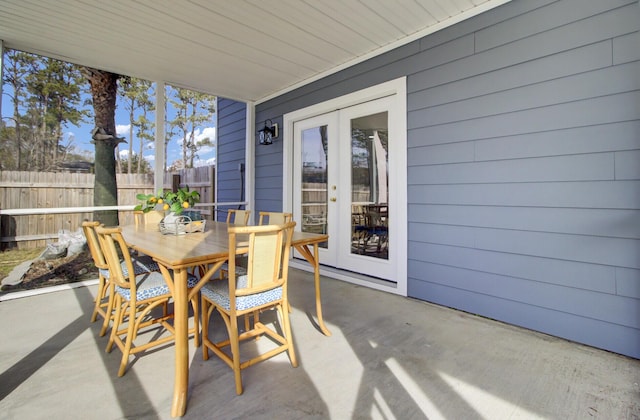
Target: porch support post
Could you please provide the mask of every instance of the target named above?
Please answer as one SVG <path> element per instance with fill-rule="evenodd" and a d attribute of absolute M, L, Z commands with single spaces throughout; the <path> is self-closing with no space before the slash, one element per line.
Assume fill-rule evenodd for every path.
<path fill-rule="evenodd" d="M 246 126 L 245 130 L 246 134 L 245 159 L 245 199 L 248 204 L 246 207 L 252 211 L 253 218 L 257 214 L 257 210 L 255 207 L 255 201 L 254 197 L 255 191 L 255 142 L 256 138 L 255 133 L 255 102 L 246 102 Z"/>
<path fill-rule="evenodd" d="M 165 147 L 165 132 L 164 128 L 165 114 L 165 83 L 162 81 L 156 81 L 155 114 L 155 154 L 154 177 L 154 194 L 159 190 L 163 189 L 164 179 L 164 165 L 166 152 Z"/>
<path fill-rule="evenodd" d="M 3 64 L 4 50 L 4 44 L 2 39 L 0 39 L 0 80 L 4 80 L 3 76 L 4 62 Z M 2 87 L 3 83 L 0 83 L 0 117 L 2 114 L 2 102 L 1 98 L 3 98 L 3 91 Z"/>

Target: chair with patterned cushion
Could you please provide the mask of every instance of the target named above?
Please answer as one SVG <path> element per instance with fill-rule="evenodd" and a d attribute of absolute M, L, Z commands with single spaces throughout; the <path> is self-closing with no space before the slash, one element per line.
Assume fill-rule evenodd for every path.
<path fill-rule="evenodd" d="M 243 392 L 241 370 L 287 351 L 293 368 L 297 365 L 287 307 L 288 303 L 287 290 L 290 245 L 295 221 L 281 225 L 249 226 L 242 227 L 230 226 L 228 230 L 229 236 L 229 281 L 210 281 L 201 289 L 202 309 L 203 359 L 208 360 L 210 349 L 234 370 L 236 390 L 238 395 Z M 257 311 L 274 310 L 280 320 L 278 329 L 270 327 L 262 322 L 255 322 L 251 329 L 239 332 L 238 326 L 239 318 Z M 228 339 L 213 343 L 210 339 L 208 332 L 210 318 L 214 309 L 220 313 L 227 329 Z M 261 337 L 269 338 L 271 342 L 260 346 L 265 351 L 258 355 L 242 360 L 240 352 L 241 343 Z M 247 273 L 243 275 L 236 275 L 235 257 L 237 253 L 248 253 L 248 262 Z"/>
<path fill-rule="evenodd" d="M 245 210 L 229 209 L 227 216 L 226 223 L 230 225 L 243 226 L 247 225 L 250 217 L 251 211 L 249 210 Z M 226 262 L 221 268 L 219 274 L 219 279 L 223 279 L 227 277 L 228 271 Z M 243 256 L 238 255 L 238 262 L 237 271 L 241 270 L 240 266 L 244 265 L 243 260 Z M 205 267 L 201 267 L 200 271 L 202 272 L 206 271 Z"/>
<path fill-rule="evenodd" d="M 244 226 L 248 223 L 251 212 L 252 211 L 248 210 L 228 209 L 226 223 L 230 225 L 235 225 Z M 195 274 L 196 270 L 201 278 L 208 269 L 207 265 L 201 265 L 194 268 L 193 273 Z M 218 274 L 218 279 L 226 278 L 228 269 L 226 264 L 223 264 Z"/>
<path fill-rule="evenodd" d="M 259 220 L 258 225 L 273 225 L 284 224 L 292 221 L 293 217 L 292 213 L 284 212 L 279 212 L 259 211 Z M 259 322 L 259 311 L 255 311 L 253 315 L 255 322 Z M 248 324 L 249 320 L 248 314 L 245 318 L 245 325 L 247 329 L 249 328 Z M 288 310 L 291 313 L 291 309 L 289 305 Z"/>
<path fill-rule="evenodd" d="M 91 322 L 95 322 L 99 314 L 103 319 L 103 324 L 100 332 L 100 336 L 104 336 L 111 320 L 113 319 L 113 304 L 112 300 L 113 292 L 109 279 L 110 275 L 107 262 L 103 252 L 95 229 L 100 225 L 100 221 L 85 221 L 82 225 L 83 232 L 85 236 L 89 250 L 95 265 L 98 270 L 98 289 L 91 318 Z M 145 256 L 140 256 L 136 257 L 132 257 L 132 263 L 136 274 L 140 274 L 153 271 L 159 271 L 159 265 L 149 257 Z M 123 266 L 123 270 L 127 270 L 127 266 Z"/>
<path fill-rule="evenodd" d="M 129 360 L 129 356 L 137 354 L 153 347 L 159 346 L 174 340 L 175 332 L 173 326 L 168 321 L 173 318 L 173 314 L 167 314 L 163 307 L 160 317 L 155 313 L 161 307 L 165 306 L 171 298 L 171 291 L 162 273 L 156 271 L 139 274 L 130 274 L 135 272 L 131 255 L 119 227 L 109 228 L 98 226 L 96 231 L 109 268 L 109 280 L 113 286 L 113 306 L 115 310 L 114 321 L 106 351 L 110 353 L 115 343 L 122 352 L 122 358 L 117 376 L 124 376 Z M 136 339 L 139 333 L 158 323 L 165 330 L 153 331 L 154 338 L 142 344 L 136 344 Z M 199 303 L 196 295 L 191 301 L 194 312 L 194 325 L 190 332 L 194 334 L 195 345 L 199 346 L 199 324 L 198 311 Z M 189 275 L 187 288 L 193 288 L 197 283 L 196 277 Z"/>
<path fill-rule="evenodd" d="M 139 211 L 133 211 L 134 219 L 134 225 L 156 224 L 160 223 L 160 222 L 164 216 L 164 211 L 151 210 L 147 212 Z"/>
<path fill-rule="evenodd" d="M 250 210 L 229 209 L 227 215 L 226 223 L 234 225 L 247 226 L 251 212 Z"/>
<path fill-rule="evenodd" d="M 292 213 L 282 212 L 277 212 L 259 211 L 259 220 L 258 225 L 263 225 L 267 224 L 272 225 L 284 224 L 292 221 Z"/>

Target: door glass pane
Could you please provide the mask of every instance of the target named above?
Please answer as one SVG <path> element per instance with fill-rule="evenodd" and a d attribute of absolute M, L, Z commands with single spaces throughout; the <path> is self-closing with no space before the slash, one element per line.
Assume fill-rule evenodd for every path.
<path fill-rule="evenodd" d="M 388 217 L 388 112 L 382 112 L 351 120 L 351 163 L 352 167 L 351 206 L 351 226 L 352 238 L 351 253 L 364 255 L 382 259 L 388 259 Z"/>
<path fill-rule="evenodd" d="M 301 147 L 302 159 L 302 192 L 301 196 L 302 232 L 327 233 L 327 177 L 328 171 L 327 148 L 327 125 L 307 129 L 302 131 L 302 143 Z M 321 247 L 326 248 L 327 244 L 322 242 Z"/>

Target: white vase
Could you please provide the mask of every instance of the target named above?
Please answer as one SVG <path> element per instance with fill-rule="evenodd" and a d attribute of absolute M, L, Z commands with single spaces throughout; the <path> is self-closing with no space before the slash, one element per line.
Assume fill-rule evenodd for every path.
<path fill-rule="evenodd" d="M 163 222 L 166 224 L 175 224 L 177 219 L 180 217 L 174 213 L 176 212 L 171 211 L 163 218 Z"/>
<path fill-rule="evenodd" d="M 176 215 L 174 212 L 170 212 L 160 221 L 159 226 L 160 231 L 165 234 L 173 234 L 177 235 L 186 233 L 182 219 L 180 215 Z"/>

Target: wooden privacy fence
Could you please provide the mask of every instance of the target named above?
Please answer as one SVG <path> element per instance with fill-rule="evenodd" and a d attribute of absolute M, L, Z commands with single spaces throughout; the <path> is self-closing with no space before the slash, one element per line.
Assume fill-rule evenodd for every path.
<path fill-rule="evenodd" d="M 0 171 L 0 210 L 84 207 L 93 207 L 94 175 L 85 173 L 59 173 Z M 81 226 L 82 221 L 94 219 L 92 211 L 79 213 L 12 215 L 0 214 L 0 250 L 18 246 L 22 248 L 44 247 L 48 241 L 56 241 L 60 230 L 77 231 Z M 214 202 L 214 192 L 213 167 L 203 167 L 184 170 L 179 173 L 167 173 L 164 178 L 164 188 L 170 190 L 188 185 L 191 190 L 198 190 L 201 195 L 201 202 Z M 116 174 L 119 206 L 133 206 L 139 203 L 135 196 L 139 193 L 154 193 L 153 174 Z M 119 220 L 121 224 L 133 223 L 132 211 L 119 211 Z"/>

